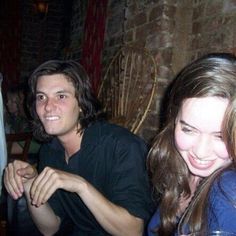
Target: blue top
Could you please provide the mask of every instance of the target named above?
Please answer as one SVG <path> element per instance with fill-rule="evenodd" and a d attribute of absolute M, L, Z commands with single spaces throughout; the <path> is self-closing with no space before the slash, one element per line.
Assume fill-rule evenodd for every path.
<path fill-rule="evenodd" d="M 49 143 L 43 145 L 40 151 L 40 156 L 39 171 L 48 166 L 81 176 L 89 182 L 110 201 L 128 210 L 133 215 L 142 219 L 147 222 L 153 212 L 151 208 L 152 204 L 148 177 L 145 165 L 147 150 L 147 146 L 141 139 L 124 128 L 105 122 L 97 122 L 85 129 L 81 144 L 80 150 L 70 157 L 67 164 L 64 157 L 64 149 L 59 141 L 55 138 Z M 108 235 L 96 220 L 92 214 L 77 194 L 58 189 L 49 200 L 49 203 L 55 212 L 62 220 L 60 235 L 66 235 L 93 236 Z"/>
<path fill-rule="evenodd" d="M 207 218 L 208 224 L 208 230 L 211 231 L 219 231 L 219 230 L 223 231 L 236 233 L 236 171 L 226 171 L 215 181 L 210 191 L 209 198 L 208 208 L 207 210 L 208 214 Z M 159 208 L 157 210 L 150 220 L 148 227 L 148 236 L 154 236 L 158 234 L 153 233 L 152 230 L 157 227 L 160 223 L 160 219 Z M 172 235 L 178 235 L 176 233 Z M 187 233 L 189 232 L 184 232 Z"/>

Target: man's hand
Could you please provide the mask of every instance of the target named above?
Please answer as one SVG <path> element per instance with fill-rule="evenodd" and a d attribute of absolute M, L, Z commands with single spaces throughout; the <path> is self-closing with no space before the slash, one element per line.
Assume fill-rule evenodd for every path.
<path fill-rule="evenodd" d="M 10 162 L 6 168 L 5 167 L 4 179 L 4 183 L 8 193 L 12 196 L 15 200 L 21 197 L 24 191 L 29 191 L 31 185 L 34 179 L 37 175 L 37 172 L 34 167 L 29 164 L 29 163 L 17 160 L 16 160 L 11 163 Z"/>
<path fill-rule="evenodd" d="M 32 201 L 32 204 L 38 206 L 38 207 L 46 202 L 52 195 L 57 189 L 63 189 L 69 192 L 78 192 L 81 186 L 84 182 L 84 179 L 77 175 L 76 175 L 55 169 L 49 167 L 45 167 L 45 168 L 35 180 L 32 185 L 31 188 L 30 193 Z"/>
<path fill-rule="evenodd" d="M 144 224 L 142 219 L 132 215 L 124 208 L 114 204 L 105 197 L 95 188 L 89 183 L 79 175 L 73 174 L 63 171 L 51 168 L 52 167 L 45 167 L 43 171 L 36 177 L 31 187 L 30 192 L 31 202 L 35 209 L 39 210 L 45 207 L 48 200 L 57 189 L 62 189 L 68 192 L 76 193 L 92 213 L 97 220 L 106 231 L 112 235 L 142 235 Z M 55 230 L 51 232 L 56 232 Z"/>

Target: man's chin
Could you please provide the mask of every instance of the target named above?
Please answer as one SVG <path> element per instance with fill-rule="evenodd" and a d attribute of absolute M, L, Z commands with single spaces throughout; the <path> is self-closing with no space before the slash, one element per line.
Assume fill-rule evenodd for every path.
<path fill-rule="evenodd" d="M 53 130 L 49 129 L 45 129 L 45 132 L 49 135 L 51 135 L 56 136 L 58 133 L 58 131 Z"/>

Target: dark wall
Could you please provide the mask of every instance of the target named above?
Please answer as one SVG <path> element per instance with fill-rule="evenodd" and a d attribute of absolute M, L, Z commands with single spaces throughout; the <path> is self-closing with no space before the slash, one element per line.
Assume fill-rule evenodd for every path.
<path fill-rule="evenodd" d="M 19 62 L 20 58 L 21 26 L 21 19 L 20 2 L 17 0 L 1 0 L 0 3 L 0 71 L 3 75 L 4 80 L 3 81 L 3 91 L 10 85 L 9 81 L 16 84 L 19 79 L 20 69 Z"/>
<path fill-rule="evenodd" d="M 22 14 L 22 24 L 21 47 L 21 77 L 27 77 L 31 73 L 33 69 L 43 62 L 50 59 L 61 58 L 62 56 L 62 50 L 69 41 L 70 31 L 70 23 L 72 8 L 72 0 L 54 0 L 48 1 L 48 10 L 47 14 L 40 14 L 37 12 L 35 10 L 33 1 L 25 0 L 21 0 Z"/>

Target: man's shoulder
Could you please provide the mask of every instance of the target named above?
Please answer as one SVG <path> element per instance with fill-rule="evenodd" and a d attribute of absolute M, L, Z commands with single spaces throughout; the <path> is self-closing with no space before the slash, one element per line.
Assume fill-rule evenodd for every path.
<path fill-rule="evenodd" d="M 101 133 L 100 131 L 101 136 L 105 137 L 109 137 L 112 139 L 119 139 L 124 140 L 128 142 L 129 140 L 132 141 L 137 140 L 135 141 L 145 143 L 145 141 L 140 137 L 136 135 L 126 128 L 116 124 L 114 124 L 107 122 L 103 122 L 99 125 L 101 125 Z"/>
<path fill-rule="evenodd" d="M 101 122 L 100 124 L 102 128 L 102 130 L 104 134 L 115 133 L 118 135 L 133 135 L 128 129 L 119 125 L 107 122 Z"/>

